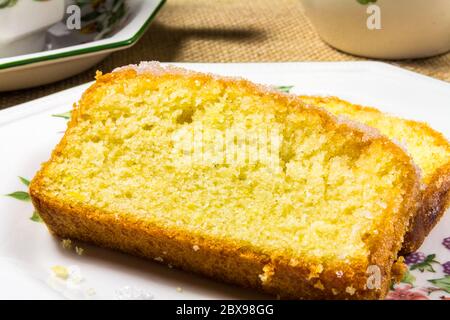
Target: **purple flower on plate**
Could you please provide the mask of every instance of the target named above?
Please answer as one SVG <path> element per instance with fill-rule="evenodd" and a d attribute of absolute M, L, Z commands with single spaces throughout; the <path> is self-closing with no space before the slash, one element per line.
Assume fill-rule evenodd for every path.
<path fill-rule="evenodd" d="M 442 263 L 443 271 L 443 272 L 450 275 L 450 261 L 445 262 L 443 265 Z"/>
<path fill-rule="evenodd" d="M 421 252 L 414 252 L 405 257 L 405 262 L 406 264 L 411 265 L 424 262 L 426 258 L 425 254 Z"/>
<path fill-rule="evenodd" d="M 443 240 L 442 244 L 448 249 L 450 250 L 450 237 L 448 237 L 444 239 Z"/>

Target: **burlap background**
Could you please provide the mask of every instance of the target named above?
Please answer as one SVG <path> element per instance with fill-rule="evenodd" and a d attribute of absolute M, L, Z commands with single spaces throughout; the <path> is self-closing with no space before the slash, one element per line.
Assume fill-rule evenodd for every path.
<path fill-rule="evenodd" d="M 153 60 L 177 62 L 218 62 L 283 61 L 345 61 L 362 59 L 334 50 L 322 42 L 309 22 L 303 14 L 299 0 L 283 0 L 279 1 L 267 0 L 244 1 L 240 0 L 168 0 L 158 16 L 140 41 L 132 48 L 114 53 L 101 63 L 93 68 L 74 77 L 52 84 L 32 89 L 4 93 L 0 93 L 0 109 L 24 102 L 92 80 L 96 69 L 108 72 L 115 67 L 144 60 Z M 450 53 L 438 57 L 427 59 L 391 62 L 411 70 L 450 82 Z"/>

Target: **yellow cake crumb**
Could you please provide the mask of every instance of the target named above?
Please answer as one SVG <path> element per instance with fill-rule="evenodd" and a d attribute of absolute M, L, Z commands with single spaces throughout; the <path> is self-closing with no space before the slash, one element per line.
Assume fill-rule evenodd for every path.
<path fill-rule="evenodd" d="M 315 289 L 316 288 L 322 290 L 326 289 L 325 288 L 320 280 L 318 281 L 314 284 Z"/>
<path fill-rule="evenodd" d="M 69 239 L 62 239 L 61 242 L 62 247 L 65 249 L 70 250 L 72 247 L 72 241 Z"/>
<path fill-rule="evenodd" d="M 67 280 L 69 276 L 69 272 L 67 268 L 63 266 L 57 265 L 55 267 L 54 265 L 51 269 L 56 277 L 61 278 L 59 279 Z"/>
<path fill-rule="evenodd" d="M 323 270 L 323 266 L 322 264 L 318 264 L 318 265 L 313 266 L 310 268 L 310 272 L 308 276 L 308 280 L 319 277 Z"/>
<path fill-rule="evenodd" d="M 264 272 L 258 276 L 263 284 L 264 284 L 270 281 L 271 277 L 275 274 L 274 266 L 271 264 L 265 264 L 262 270 Z"/>
<path fill-rule="evenodd" d="M 75 249 L 76 254 L 80 256 L 83 255 L 85 250 L 83 248 L 76 246 Z"/>
<path fill-rule="evenodd" d="M 356 289 L 351 286 L 347 286 L 349 287 L 346 287 L 345 291 L 349 294 L 352 295 L 354 295 L 356 291 Z"/>

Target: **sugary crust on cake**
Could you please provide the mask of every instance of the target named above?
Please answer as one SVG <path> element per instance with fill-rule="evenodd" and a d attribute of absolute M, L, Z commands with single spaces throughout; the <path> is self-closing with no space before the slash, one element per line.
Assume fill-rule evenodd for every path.
<path fill-rule="evenodd" d="M 155 64 L 151 62 L 151 68 L 142 68 L 137 72 L 131 68 L 123 68 L 110 74 L 98 75 L 97 80 L 84 94 L 79 104 L 74 107 L 73 115 L 65 135 L 52 154 L 51 158 L 41 169 L 32 181 L 30 187 L 30 193 L 33 203 L 52 233 L 60 237 L 78 239 L 144 257 L 154 259 L 190 271 L 203 274 L 216 279 L 258 289 L 287 298 L 314 299 L 377 299 L 386 296 L 393 275 L 392 270 L 412 213 L 415 212 L 418 200 L 420 178 L 412 161 L 402 149 L 383 136 L 360 127 L 356 128 L 351 122 L 342 123 L 329 113 L 320 108 L 304 105 L 298 97 L 277 92 L 241 79 L 233 79 L 214 76 L 215 80 L 228 84 L 235 84 L 245 88 L 250 94 L 261 95 L 270 95 L 274 99 L 297 104 L 299 108 L 303 108 L 319 115 L 325 120 L 331 129 L 354 135 L 373 143 L 381 143 L 385 151 L 393 153 L 405 172 L 405 194 L 401 208 L 396 214 L 389 217 L 392 227 L 380 228 L 370 247 L 370 255 L 367 262 L 359 264 L 336 261 L 323 262 L 312 257 L 305 257 L 304 261 L 287 257 L 267 254 L 248 247 L 242 247 L 233 242 L 197 236 L 176 228 L 166 229 L 156 226 L 141 218 L 120 212 L 112 214 L 87 206 L 76 206 L 47 195 L 42 180 L 50 162 L 63 152 L 66 145 L 66 136 L 77 123 L 84 110 L 95 102 L 97 87 L 136 77 L 146 77 L 155 78 L 161 75 L 179 77 L 179 69 L 166 68 L 154 70 Z M 381 288 L 369 290 L 366 286 L 368 265 L 377 265 L 380 269 L 382 277 Z M 214 78 L 210 75 L 183 71 L 183 75 L 207 81 Z"/>
<path fill-rule="evenodd" d="M 428 184 L 423 187 L 422 200 L 418 207 L 417 213 L 413 216 L 401 250 L 401 254 L 407 254 L 416 251 L 422 244 L 426 237 L 443 216 L 450 204 L 450 160 L 443 166 L 436 168 Z M 396 119 L 396 117 L 383 113 L 379 110 L 372 107 L 368 107 L 350 103 L 339 98 L 335 97 L 307 96 L 302 96 L 301 99 L 305 100 L 310 104 L 318 104 L 337 103 L 341 104 L 350 109 L 372 113 Z M 434 130 L 427 124 L 422 122 L 397 118 L 413 128 L 417 127 L 430 136 L 434 138 L 435 143 L 446 148 L 450 153 L 450 144 L 443 134 Z"/>
<path fill-rule="evenodd" d="M 113 73 L 122 72 L 131 70 L 135 71 L 138 75 L 148 74 L 160 76 L 167 74 L 200 77 L 207 76 L 213 79 L 234 82 L 247 82 L 255 89 L 263 93 L 287 97 L 289 100 L 294 99 L 298 100 L 297 96 L 285 92 L 281 92 L 276 88 L 272 86 L 254 83 L 249 83 L 246 79 L 239 77 L 220 76 L 212 73 L 202 73 L 186 69 L 171 65 L 163 65 L 156 61 L 145 61 L 138 64 L 133 64 L 120 67 L 113 70 Z M 364 134 L 363 139 L 368 140 L 383 136 L 378 129 L 366 125 L 360 122 L 354 121 L 344 116 L 337 116 L 325 109 L 307 103 L 303 103 L 303 107 L 317 109 L 328 114 L 332 118 L 334 118 L 337 124 L 344 124 Z M 406 149 L 400 142 L 390 140 L 403 149 L 403 151 L 407 153 Z M 416 170 L 420 174 L 420 169 L 416 166 Z"/>

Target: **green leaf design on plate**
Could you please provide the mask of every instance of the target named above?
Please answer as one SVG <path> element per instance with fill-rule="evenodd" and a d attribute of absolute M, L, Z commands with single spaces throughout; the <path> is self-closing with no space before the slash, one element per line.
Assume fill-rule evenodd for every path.
<path fill-rule="evenodd" d="M 76 0 L 76 4 L 79 6 L 82 6 L 90 3 L 92 0 Z"/>
<path fill-rule="evenodd" d="M 292 86 L 275 86 L 276 89 L 282 92 L 289 93 L 290 93 L 291 89 L 295 86 L 290 85 Z"/>
<path fill-rule="evenodd" d="M 437 263 L 435 264 L 439 264 L 439 262 L 435 260 L 434 260 L 436 256 L 435 254 L 431 254 L 427 256 L 424 261 L 413 265 L 410 268 L 410 270 L 415 270 L 417 269 L 422 272 L 426 271 L 431 272 L 436 272 L 433 267 L 432 264 Z"/>
<path fill-rule="evenodd" d="M 0 9 L 8 7 L 12 7 L 17 4 L 17 1 L 19 0 L 0 0 Z M 47 0 L 33 0 L 38 2 L 41 1 L 49 1 Z"/>
<path fill-rule="evenodd" d="M 70 120 L 71 118 L 72 111 L 67 111 L 69 112 L 65 112 L 60 114 L 53 114 L 52 116 L 54 117 L 63 118 L 67 120 Z"/>
<path fill-rule="evenodd" d="M 25 201 L 30 201 L 30 197 L 28 193 L 28 192 L 20 191 L 18 191 L 5 195 L 14 198 L 18 200 Z"/>
<path fill-rule="evenodd" d="M 31 199 L 29 193 L 25 191 L 18 191 L 5 195 L 16 199 L 18 199 L 17 200 L 29 202 Z M 38 213 L 35 210 L 30 218 L 30 220 L 31 220 L 35 222 L 44 222 Z M 27 179 L 23 177 L 20 176 L 18 177 L 22 183 L 28 187 L 30 183 L 31 182 Z"/>
<path fill-rule="evenodd" d="M 27 179 L 23 177 L 19 176 L 19 178 L 24 185 L 28 187 L 30 183 L 31 182 Z"/>
<path fill-rule="evenodd" d="M 378 1 L 376 0 L 357 0 L 357 2 L 363 5 L 366 5 L 370 3 L 374 3 Z"/>
<path fill-rule="evenodd" d="M 404 276 L 401 281 L 402 283 L 406 283 L 409 284 L 414 285 L 414 283 L 416 279 L 410 272 L 408 269 L 405 274 L 404 275 Z"/>
<path fill-rule="evenodd" d="M 10 7 L 14 6 L 17 2 L 19 0 L 0 0 L 0 9 L 8 7 Z"/>
<path fill-rule="evenodd" d="M 450 275 L 446 275 L 444 278 L 434 279 L 426 280 L 429 282 L 435 285 L 435 286 L 448 293 L 450 293 Z"/>
<path fill-rule="evenodd" d="M 37 211 L 33 211 L 33 215 L 30 217 L 30 221 L 31 219 L 32 221 L 40 223 L 44 221 L 42 219 L 41 217 Z"/>

